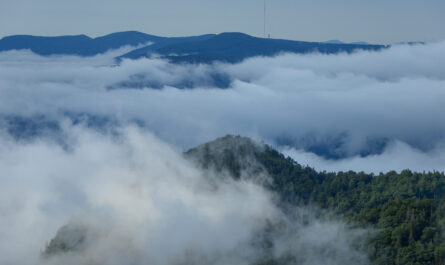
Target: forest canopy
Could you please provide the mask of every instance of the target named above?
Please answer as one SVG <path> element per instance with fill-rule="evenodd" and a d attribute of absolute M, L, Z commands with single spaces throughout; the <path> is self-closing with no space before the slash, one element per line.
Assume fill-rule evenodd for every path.
<path fill-rule="evenodd" d="M 413 172 L 407 169 L 399 173 L 393 171 L 377 175 L 360 172 L 318 172 L 312 168 L 303 166 L 275 150 L 269 146 L 257 143 L 248 138 L 236 136 L 227 136 L 188 151 L 184 154 L 204 168 L 227 172 L 236 179 L 243 178 L 243 170 L 253 170 L 259 173 L 265 171 L 273 181 L 264 185 L 280 195 L 280 202 L 285 208 L 291 205 L 314 204 L 324 209 L 330 210 L 343 217 L 356 227 L 375 228 L 377 232 L 368 238 L 367 245 L 368 255 L 373 264 L 445 264 L 445 246 L 443 230 L 445 222 L 445 176 L 443 172 Z"/>

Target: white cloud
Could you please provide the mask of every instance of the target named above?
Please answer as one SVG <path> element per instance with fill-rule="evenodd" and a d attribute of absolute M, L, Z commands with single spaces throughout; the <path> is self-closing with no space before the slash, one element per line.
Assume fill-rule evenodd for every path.
<path fill-rule="evenodd" d="M 259 244 L 257 233 L 262 231 L 268 223 L 278 223 L 286 232 L 286 242 L 278 232 L 276 239 L 280 244 L 273 250 L 276 257 L 287 255 L 295 246 L 303 244 L 302 240 L 311 240 L 311 255 L 299 256 L 308 262 L 331 258 L 332 264 L 345 264 L 345 257 L 352 257 L 351 261 L 367 261 L 361 251 L 352 247 L 348 240 L 361 239 L 361 232 L 353 230 L 340 221 L 323 221 L 314 219 L 307 225 L 304 218 L 287 219 L 275 205 L 272 194 L 253 183 L 245 181 L 236 181 L 200 171 L 183 159 L 181 153 L 148 133 L 132 127 L 122 128 L 118 134 L 103 134 L 78 126 L 65 126 L 64 132 L 71 145 L 69 150 L 45 140 L 35 140 L 26 143 L 0 138 L 0 168 L 2 184 L 0 188 L 0 264 L 9 264 L 70 264 L 182 264 L 188 259 L 196 264 L 250 264 L 264 255 L 261 248 L 256 248 L 252 242 Z M 45 258 L 40 255 L 46 245 L 60 227 L 66 224 L 88 230 L 84 246 L 78 250 Z M 336 242 L 329 255 L 321 249 L 332 244 L 326 242 Z M 328 234 L 316 232 L 327 230 L 338 231 Z M 76 235 L 64 234 L 64 238 L 71 237 L 75 240 Z M 306 211 L 297 208 L 296 213 Z"/>
<path fill-rule="evenodd" d="M 284 147 L 280 149 L 284 155 L 289 156 L 303 165 L 307 165 L 314 168 L 318 171 L 336 172 L 341 171 L 345 172 L 350 170 L 359 172 L 360 171 L 377 174 L 388 172 L 393 170 L 399 172 L 406 169 L 418 172 L 425 172 L 436 171 L 445 172 L 445 168 L 444 164 L 445 158 L 445 151 L 443 147 L 438 148 L 427 152 L 415 149 L 404 143 L 400 142 L 394 142 L 389 144 L 382 154 L 375 154 L 364 157 L 360 156 L 356 156 L 345 158 L 338 160 L 328 160 L 315 154 L 292 148 Z"/>
<path fill-rule="evenodd" d="M 2 234 L 0 260 L 1 264 L 34 264 L 46 243 L 54 236 L 57 229 L 68 222 L 72 216 L 85 216 L 106 231 L 109 240 L 99 243 L 90 251 L 100 251 L 89 257 L 76 257 L 96 259 L 102 264 L 111 264 L 112 259 L 138 249 L 151 259 L 157 259 L 156 264 L 167 264 L 166 258 L 179 257 L 188 248 L 202 250 L 204 255 L 217 251 L 226 252 L 245 242 L 258 225 L 277 214 L 268 193 L 254 184 L 228 181 L 211 184 L 211 178 L 193 167 L 181 157 L 180 153 L 155 139 L 152 135 L 130 128 L 124 129 L 121 136 L 105 136 L 77 127 L 68 127 L 67 135 L 73 143 L 72 150 L 64 150 L 59 146 L 41 140 L 25 144 L 1 141 L 0 168 L 2 173 L 0 199 L 0 234 Z M 130 249 L 123 248 L 125 240 L 130 240 L 135 246 Z M 100 248 L 104 248 L 111 253 L 101 256 Z M 120 239 L 124 242 L 111 242 Z"/>
<path fill-rule="evenodd" d="M 229 264 L 247 264 L 260 256 L 250 242 L 266 222 L 288 224 L 272 238 L 278 243 L 271 254 L 280 257 L 297 252 L 302 264 L 324 264 L 329 259 L 333 264 L 366 263 L 363 252 L 352 247 L 350 243 L 363 237 L 363 231 L 352 230 L 340 220 L 332 221 L 319 220 L 299 207 L 295 212 L 311 216 L 308 225 L 298 213 L 296 218 L 288 220 L 274 204 L 273 196 L 254 183 L 230 181 L 197 169 L 182 158 L 181 153 L 184 149 L 229 133 L 245 135 L 272 144 L 301 163 L 326 171 L 353 170 L 377 173 L 408 168 L 419 171 L 444 170 L 445 125 L 443 121 L 445 96 L 444 42 L 413 46 L 396 46 L 386 51 L 331 55 L 284 55 L 273 58 L 253 58 L 240 64 L 188 65 L 173 65 L 161 60 L 123 61 L 121 65 L 113 65 L 114 52 L 90 58 L 62 57 L 42 58 L 26 51 L 0 53 L 0 117 L 25 117 L 51 120 L 59 123 L 56 141 L 46 132 L 22 141 L 10 136 L 7 118 L 2 120 L 0 134 L 0 235 L 0 264 L 34 264 L 47 243 L 61 226 L 68 223 L 84 223 L 92 229 L 92 243 L 79 255 L 73 253 L 42 261 L 57 264 L 118 264 L 129 261 L 143 265 L 147 260 L 157 264 L 176 264 L 186 258 L 198 263 Z M 116 122 L 108 125 L 113 130 L 95 130 L 82 125 L 71 125 L 70 114 L 84 114 L 109 118 Z M 217 73 L 232 80 L 230 89 L 217 89 L 209 76 Z M 332 161 L 314 153 L 339 155 L 340 159 Z M 195 89 L 177 89 L 185 82 Z M 321 250 L 331 249 L 336 259 Z"/>
<path fill-rule="evenodd" d="M 441 66 L 445 60 L 443 52 L 445 42 L 422 45 L 399 45 L 380 52 L 359 52 L 351 54 L 324 55 L 320 54 L 298 55 L 284 55 L 273 58 L 253 58 L 239 64 L 191 65 L 173 65 L 161 60 L 149 60 L 123 61 L 120 66 L 103 64 L 111 60 L 114 54 L 101 55 L 101 59 L 93 58 L 85 60 L 73 57 L 42 58 L 28 53 L 0 53 L 0 113 L 5 116 L 21 115 L 26 116 L 40 115 L 57 120 L 63 119 L 64 113 L 78 113 L 110 117 L 124 123 L 136 120 L 162 139 L 176 146 L 185 149 L 226 134 L 240 134 L 263 140 L 274 145 L 291 145 L 296 149 L 312 152 L 329 157 L 350 158 L 358 155 L 379 154 L 385 150 L 386 144 L 396 141 L 407 144 L 416 150 L 431 153 L 444 143 L 445 135 L 445 126 L 441 121 L 444 113 L 445 93 L 445 70 Z M 216 73 L 232 81 L 230 89 L 211 89 L 214 82 L 210 76 Z M 411 164 L 411 168 L 424 168 L 437 163 L 426 163 L 425 166 Z M 196 88 L 188 90 L 175 88 L 185 84 Z"/>

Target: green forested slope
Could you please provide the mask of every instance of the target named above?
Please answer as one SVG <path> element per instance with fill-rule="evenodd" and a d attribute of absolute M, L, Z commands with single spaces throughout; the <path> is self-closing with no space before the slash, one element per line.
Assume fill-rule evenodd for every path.
<path fill-rule="evenodd" d="M 211 168 L 221 171 L 227 171 L 233 178 L 254 177 L 266 172 L 273 181 L 265 186 L 279 194 L 283 205 L 295 205 L 312 203 L 326 209 L 330 209 L 356 226 L 376 229 L 376 233 L 370 238 L 367 246 L 369 257 L 373 264 L 445 264 L 445 235 L 443 231 L 445 223 L 445 174 L 437 172 L 417 173 L 406 170 L 399 173 L 393 171 L 385 174 L 374 175 L 349 171 L 336 173 L 318 172 L 311 168 L 302 166 L 266 145 L 259 144 L 247 138 L 228 136 L 187 151 L 185 156 L 195 161 L 204 168 Z"/>

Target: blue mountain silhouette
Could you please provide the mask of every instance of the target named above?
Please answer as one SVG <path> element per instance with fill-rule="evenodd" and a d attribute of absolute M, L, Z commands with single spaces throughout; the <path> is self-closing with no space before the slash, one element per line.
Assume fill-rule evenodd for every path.
<path fill-rule="evenodd" d="M 121 55 L 116 59 L 135 59 L 156 56 L 169 60 L 175 63 L 210 63 L 216 61 L 235 63 L 254 56 L 272 56 L 282 53 L 294 53 L 303 54 L 315 52 L 330 54 L 343 52 L 350 53 L 359 50 L 378 50 L 388 47 L 383 45 L 353 44 L 313 42 L 295 41 L 291 40 L 258 38 L 242 33 L 234 33 L 208 34 L 199 36 L 181 37 L 163 37 L 151 35 L 135 31 L 126 31 L 95 38 L 91 38 L 85 35 L 50 37 L 23 35 L 8 36 L 0 40 L 0 51 L 28 49 L 35 53 L 43 56 L 54 55 L 67 55 L 92 56 L 124 46 L 138 46 L 148 44 L 141 48 L 136 48 L 127 54 Z"/>

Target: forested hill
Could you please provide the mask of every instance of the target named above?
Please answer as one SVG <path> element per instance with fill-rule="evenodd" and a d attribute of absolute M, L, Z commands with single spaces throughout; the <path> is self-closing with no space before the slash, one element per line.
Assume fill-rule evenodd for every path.
<path fill-rule="evenodd" d="M 286 157 L 269 146 L 255 142 L 251 139 L 237 136 L 228 136 L 187 151 L 184 156 L 198 163 L 201 167 L 225 171 L 234 178 L 250 178 L 255 179 L 256 175 L 263 176 L 266 172 L 270 177 L 272 182 L 264 182 L 266 187 L 279 194 L 283 205 L 297 205 L 311 203 L 333 211 L 355 225 L 366 228 L 373 227 L 379 232 L 368 241 L 369 257 L 373 264 L 445 264 L 445 235 L 443 230 L 445 223 L 445 174 L 439 172 L 417 173 L 406 170 L 399 173 L 393 171 L 383 174 L 375 175 L 352 171 L 334 173 L 318 172 L 311 168 L 303 166 L 290 158 Z"/>

